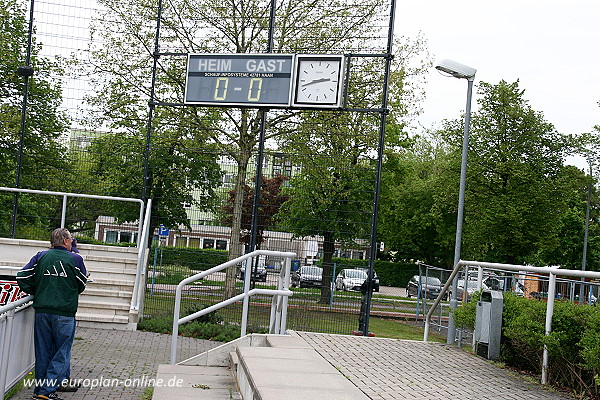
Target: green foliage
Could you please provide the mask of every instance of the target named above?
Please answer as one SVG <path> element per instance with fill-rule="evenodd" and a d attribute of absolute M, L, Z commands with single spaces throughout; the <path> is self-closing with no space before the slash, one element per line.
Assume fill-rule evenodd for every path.
<path fill-rule="evenodd" d="M 179 335 L 201 339 L 223 342 L 229 342 L 240 337 L 240 326 L 223 323 L 223 318 L 215 311 L 213 311 L 185 324 L 179 326 Z M 172 315 L 163 315 L 144 319 L 138 323 L 138 329 L 146 331 L 168 334 L 172 333 L 173 319 Z M 205 308 L 205 305 L 194 305 L 186 308 L 181 315 L 190 315 Z M 250 327 L 248 332 L 252 331 Z"/>
<path fill-rule="evenodd" d="M 71 165 L 67 159 L 66 147 L 61 143 L 61 135 L 68 127 L 64 112 L 60 110 L 62 100 L 61 83 L 55 76 L 60 76 L 62 72 L 58 65 L 41 56 L 41 45 L 32 39 L 30 65 L 34 70 L 34 75 L 28 78 L 27 117 L 22 131 L 21 120 L 25 78 L 17 74 L 17 68 L 24 65 L 27 58 L 28 30 L 27 15 L 28 3 L 24 1 L 0 0 L 0 186 L 12 187 L 16 184 L 19 159 L 20 163 L 19 186 L 25 188 L 57 190 L 69 179 Z M 32 227 L 42 226 L 49 230 L 58 225 L 55 221 L 60 221 L 60 201 L 48 201 L 47 197 L 43 198 L 19 194 L 19 199 L 17 224 Z M 0 220 L 0 234 L 7 233 L 10 229 L 13 194 L 3 194 L 0 198 L 0 209 L 2 213 Z"/>
<path fill-rule="evenodd" d="M 454 319 L 456 326 L 460 328 L 473 330 L 475 326 L 476 312 L 476 304 L 480 297 L 480 292 L 475 292 L 471 297 L 470 301 L 457 307 L 453 314 Z"/>
<path fill-rule="evenodd" d="M 587 191 L 590 177 L 575 167 L 564 165 L 565 155 L 578 153 L 590 137 L 576 138 L 558 133 L 553 125 L 545 120 L 543 114 L 532 109 L 517 81 L 512 83 L 501 81 L 497 84 L 479 83 L 479 109 L 472 114 L 463 232 L 462 258 L 517 264 L 558 265 L 577 267 L 581 260 Z M 426 137 L 414 137 L 409 148 L 388 153 L 383 176 L 379 234 L 389 250 L 399 258 L 418 259 L 433 266 L 448 267 L 452 265 L 463 135 L 463 118 L 444 122 L 443 128 Z M 588 253 L 589 269 L 599 268 L 598 224 L 594 222 L 598 217 L 596 189 L 592 188 L 592 212 Z"/>
<path fill-rule="evenodd" d="M 520 297 L 510 292 L 505 292 L 503 314 L 501 348 L 501 360 L 510 366 L 537 374 L 541 373 L 542 360 L 544 345 L 547 346 L 549 357 L 549 369 L 548 374 L 549 382 L 560 386 L 569 387 L 579 393 L 595 398 L 599 393 L 595 378 L 600 371 L 600 310 L 594 306 L 575 304 L 569 301 L 556 301 L 552 323 L 552 329 L 549 335 L 545 335 L 546 302 Z M 457 308 L 454 315 L 457 326 L 473 329 L 475 324 L 477 295 L 470 302 Z"/>
<path fill-rule="evenodd" d="M 186 267 L 192 270 L 202 271 L 216 266 L 221 264 L 227 262 L 228 254 L 226 250 L 203 249 L 195 248 L 161 247 L 156 252 L 154 248 L 150 250 L 149 259 L 149 265 L 154 265 L 154 258 L 157 257 L 156 263 L 162 265 L 177 265 Z"/>

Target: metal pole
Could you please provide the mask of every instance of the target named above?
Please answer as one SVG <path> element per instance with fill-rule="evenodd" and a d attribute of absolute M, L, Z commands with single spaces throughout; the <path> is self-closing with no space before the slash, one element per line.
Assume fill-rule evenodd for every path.
<path fill-rule="evenodd" d="M 252 252 L 256 249 L 259 217 L 260 199 L 260 188 L 262 181 L 262 168 L 264 156 L 264 146 L 266 125 L 267 113 L 267 108 L 260 110 L 260 119 L 259 146 L 256 164 L 255 185 L 254 190 L 250 239 L 249 247 L 247 252 Z M 267 53 L 271 53 L 273 47 L 275 20 L 276 0 L 271 0 L 267 49 Z M 258 267 L 258 263 L 261 257 L 257 257 L 256 262 L 251 265 L 251 272 L 254 273 Z M 253 286 L 255 280 L 251 280 Z M 247 268 L 246 272 L 250 270 Z"/>
<path fill-rule="evenodd" d="M 32 43 L 34 11 L 34 0 L 30 0 L 30 10 L 28 32 L 28 41 L 25 67 L 19 67 L 16 72 L 24 78 L 23 98 L 22 101 L 21 116 L 17 163 L 15 182 L 15 187 L 20 188 L 21 169 L 22 163 L 25 130 L 27 113 L 28 99 L 29 77 L 33 75 L 33 70 L 30 65 L 31 63 Z M 10 237 L 14 239 L 16 228 L 16 219 L 17 215 L 19 194 L 15 193 L 13 197 L 13 207 L 12 211 Z"/>
<path fill-rule="evenodd" d="M 374 193 L 370 239 L 367 286 L 367 291 L 365 295 L 365 305 L 363 318 L 364 324 L 363 336 L 368 336 L 369 332 L 369 319 L 373 287 L 374 267 L 374 263 L 377 252 L 377 223 L 379 207 L 379 200 L 383 159 L 383 153 L 385 141 L 385 133 L 386 119 L 388 112 L 388 96 L 391 65 L 393 54 L 393 31 L 395 18 L 396 0 L 391 0 L 388 34 L 387 52 L 386 56 L 382 97 L 382 109 L 380 117 L 377 166 Z"/>
<path fill-rule="evenodd" d="M 455 242 L 454 267 L 456 267 L 460 260 L 461 254 L 462 233 L 466 179 L 469 137 L 472 92 L 474 77 L 468 79 L 468 85 L 464 127 L 461 166 L 459 193 L 459 198 L 457 214 L 457 222 Z M 448 327 L 447 343 L 452 345 L 455 341 L 456 333 L 455 323 L 453 317 L 453 312 L 457 307 L 458 276 L 455 276 L 452 285 L 452 296 L 450 302 L 450 313 Z"/>
<path fill-rule="evenodd" d="M 157 16 L 155 40 L 153 56 L 153 62 L 151 84 L 151 90 L 149 102 L 149 108 L 146 132 L 146 143 L 144 159 L 144 170 L 142 192 L 142 201 L 145 202 L 147 198 L 149 189 L 149 159 L 150 155 L 151 139 L 153 128 L 153 114 L 157 103 L 155 100 L 155 90 L 157 75 L 157 66 L 160 53 L 160 48 L 159 44 L 162 14 L 162 0 L 159 0 L 157 7 Z"/>
<path fill-rule="evenodd" d="M 61 220 L 61 228 L 65 228 L 66 222 L 66 217 L 67 199 L 67 194 L 63 195 L 62 207 Z"/>
<path fill-rule="evenodd" d="M 582 261 L 582 271 L 586 271 L 586 261 L 587 257 L 588 237 L 589 226 L 590 212 L 591 194 L 592 186 L 592 168 L 591 161 L 589 161 L 589 168 L 590 182 L 588 187 L 586 212 L 585 221 L 584 239 Z M 585 278 L 581 277 L 581 281 L 579 295 L 579 303 L 583 304 L 585 300 Z"/>
<path fill-rule="evenodd" d="M 552 319 L 554 308 L 555 297 L 556 275 L 550 272 L 549 278 L 549 282 L 547 304 L 547 308 L 545 322 L 545 335 L 547 336 L 550 334 L 552 325 Z M 544 345 L 543 352 L 542 374 L 541 378 L 541 382 L 544 386 L 547 382 L 549 357 L 547 345 Z"/>

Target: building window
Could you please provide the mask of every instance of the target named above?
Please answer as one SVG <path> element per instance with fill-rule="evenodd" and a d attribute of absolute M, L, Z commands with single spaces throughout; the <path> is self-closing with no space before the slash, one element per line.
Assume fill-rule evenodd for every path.
<path fill-rule="evenodd" d="M 117 243 L 118 237 L 118 232 L 116 231 L 107 231 L 106 234 L 105 238 L 105 242 L 110 243 Z"/>
<path fill-rule="evenodd" d="M 228 244 L 227 240 L 216 240 L 216 249 L 223 250 L 227 250 L 227 244 Z"/>
<path fill-rule="evenodd" d="M 213 239 L 203 239 L 203 248 L 206 249 L 213 249 L 215 244 L 215 240 Z"/>

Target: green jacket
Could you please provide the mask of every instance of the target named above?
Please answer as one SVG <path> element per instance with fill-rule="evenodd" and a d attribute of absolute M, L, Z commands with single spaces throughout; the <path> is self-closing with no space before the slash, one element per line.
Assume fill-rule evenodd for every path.
<path fill-rule="evenodd" d="M 80 255 L 69 251 L 63 247 L 58 247 L 37 253 L 23 269 L 17 273 L 17 281 L 20 288 L 23 292 L 34 295 L 33 306 L 37 312 L 65 316 L 75 316 L 78 306 L 78 295 L 85 289 L 87 281 L 87 271 Z"/>

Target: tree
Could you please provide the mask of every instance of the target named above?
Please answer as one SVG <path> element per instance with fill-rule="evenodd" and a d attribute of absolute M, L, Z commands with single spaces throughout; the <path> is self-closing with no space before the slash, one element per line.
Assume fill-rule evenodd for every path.
<path fill-rule="evenodd" d="M 274 217 L 278 213 L 281 206 L 289 197 L 282 194 L 282 188 L 285 182 L 290 178 L 281 174 L 277 174 L 271 178 L 266 178 L 262 175 L 260 193 L 260 199 L 258 211 L 258 219 L 256 235 L 256 246 L 258 250 L 264 240 L 264 230 L 274 225 Z M 254 197 L 254 189 L 248 185 L 244 185 L 243 201 L 241 221 L 241 228 L 244 233 L 240 239 L 246 245 L 250 244 L 251 236 Z M 237 194 L 235 190 L 231 190 L 226 204 L 222 206 L 222 212 L 225 214 L 221 221 L 225 225 L 231 226 L 233 219 L 233 212 Z"/>
<path fill-rule="evenodd" d="M 191 229 L 190 222 L 184 204 L 194 205 L 201 209 L 211 209 L 215 189 L 220 181 L 221 172 L 214 153 L 209 146 L 200 149 L 196 147 L 196 137 L 194 132 L 163 129 L 160 134 L 153 137 L 149 161 L 150 167 L 148 197 L 153 198 L 150 233 L 161 223 L 176 230 L 181 225 Z M 90 157 L 85 162 L 89 164 L 86 176 L 89 180 L 97 182 L 102 193 L 127 197 L 140 198 L 144 175 L 139 172 L 143 170 L 145 144 L 143 138 L 138 135 L 118 134 L 103 134 L 93 139 L 89 149 Z M 137 205 L 127 205 L 114 203 L 107 204 L 108 210 L 121 221 L 134 221 L 139 218 L 139 209 Z"/>
<path fill-rule="evenodd" d="M 562 179 L 565 169 L 563 160 L 575 144 L 572 137 L 558 133 L 552 124 L 545 120 L 542 113 L 532 110 L 517 82 L 509 83 L 502 81 L 495 86 L 481 81 L 479 89 L 479 110 L 473 114 L 470 141 L 462 258 L 477 259 L 515 264 L 524 263 L 539 249 L 553 240 L 558 231 L 560 217 L 568 208 L 570 185 L 565 186 L 566 180 Z M 462 121 L 448 121 L 440 133 L 442 138 L 456 149 L 455 176 L 458 176 L 458 154 L 459 144 L 462 140 Z"/>
<path fill-rule="evenodd" d="M 497 86 L 481 82 L 479 109 L 472 117 L 466 192 L 462 258 L 505 263 L 534 263 L 540 265 L 558 264 L 576 268 L 580 265 L 588 177 L 576 168 L 564 165 L 564 156 L 587 144 L 587 138 L 578 139 L 558 133 L 542 114 L 531 108 L 518 84 L 501 81 Z M 443 129 L 431 136 L 415 139 L 412 147 L 388 155 L 382 192 L 381 231 L 387 246 L 401 258 L 415 258 L 432 265 L 448 267 L 452 265 L 463 129 L 462 120 L 444 121 Z M 595 259 L 595 226 L 591 225 L 589 261 Z"/>
<path fill-rule="evenodd" d="M 456 210 L 455 197 L 457 178 L 450 177 L 451 163 L 456 160 L 449 155 L 449 149 L 445 146 L 432 143 L 423 137 L 415 137 L 406 149 L 391 151 L 387 154 L 382 178 L 380 217 L 378 234 L 393 258 L 397 260 L 415 259 L 431 265 L 451 267 L 453 260 L 454 237 L 456 222 Z"/>
<path fill-rule="evenodd" d="M 70 168 L 66 156 L 65 148 L 59 142 L 60 135 L 67 129 L 67 122 L 64 114 L 59 110 L 62 100 L 61 83 L 52 77 L 62 72 L 56 64 L 40 56 L 41 45 L 32 41 L 31 63 L 35 74 L 28 79 L 28 99 L 27 114 L 24 127 L 20 187 L 56 190 L 62 183 L 61 176 L 68 175 Z M 15 186 L 21 130 L 21 117 L 24 86 L 24 78 L 17 74 L 17 68 L 26 64 L 28 36 L 28 25 L 26 21 L 26 6 L 16 1 L 0 0 L 0 79 L 0 186 Z M 21 214 L 33 214 L 25 210 L 37 209 L 34 215 L 41 215 L 49 219 L 56 211 L 56 205 L 49 203 L 47 197 L 41 202 L 23 195 L 20 204 Z M 3 195 L 2 208 L 9 211 L 12 207 L 12 198 Z M 0 231 L 7 232 L 7 223 L 3 217 Z"/>

